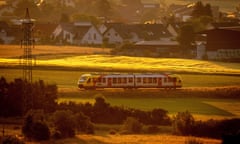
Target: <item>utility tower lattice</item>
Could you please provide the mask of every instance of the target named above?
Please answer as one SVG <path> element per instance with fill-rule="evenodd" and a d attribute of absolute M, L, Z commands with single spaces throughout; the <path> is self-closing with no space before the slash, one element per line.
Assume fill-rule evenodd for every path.
<path fill-rule="evenodd" d="M 21 48 L 23 48 L 24 52 L 22 58 L 22 63 L 21 61 L 23 68 L 23 80 L 25 80 L 31 83 L 32 81 L 32 69 L 33 63 L 32 48 L 34 48 L 34 42 L 33 31 L 34 21 L 36 20 L 30 19 L 30 18 L 29 12 L 27 7 L 25 18 L 21 20 L 22 24 L 23 35 L 23 39 L 21 41 Z"/>

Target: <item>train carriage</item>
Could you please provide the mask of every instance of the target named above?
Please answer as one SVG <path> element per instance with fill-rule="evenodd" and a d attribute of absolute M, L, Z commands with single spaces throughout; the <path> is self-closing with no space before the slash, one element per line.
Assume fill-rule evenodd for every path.
<path fill-rule="evenodd" d="M 181 76 L 176 75 L 162 74 L 83 74 L 80 78 L 78 82 L 78 87 L 81 88 L 87 89 L 106 88 L 178 88 L 182 87 L 182 81 L 180 77 Z"/>

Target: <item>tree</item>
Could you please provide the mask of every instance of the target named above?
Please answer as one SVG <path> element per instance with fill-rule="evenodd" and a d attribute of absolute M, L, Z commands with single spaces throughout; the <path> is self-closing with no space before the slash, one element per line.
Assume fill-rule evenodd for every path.
<path fill-rule="evenodd" d="M 173 131 L 175 134 L 186 135 L 191 135 L 191 133 L 192 133 L 195 122 L 195 121 L 192 115 L 187 111 L 185 112 L 178 112 L 177 115 L 173 117 L 173 121 L 172 123 L 173 127 Z"/>
<path fill-rule="evenodd" d="M 181 25 L 180 31 L 177 37 L 177 41 L 179 42 L 180 46 L 180 51 L 182 51 L 182 53 L 184 56 L 188 56 L 190 55 L 192 46 L 195 42 L 195 38 L 194 29 L 192 25 L 193 24 L 186 24 L 182 26 Z"/>
<path fill-rule="evenodd" d="M 62 13 L 59 21 L 61 22 L 59 23 L 66 23 L 70 22 L 70 19 L 68 14 L 64 13 Z"/>
<path fill-rule="evenodd" d="M 17 3 L 19 4 L 17 4 L 15 9 L 14 12 L 15 15 L 23 18 L 25 15 L 26 8 L 28 8 L 30 13 L 30 16 L 34 18 L 38 17 L 40 16 L 40 12 L 39 8 L 33 0 L 22 0 Z"/>
<path fill-rule="evenodd" d="M 111 14 L 111 6 L 108 0 L 96 0 L 95 6 L 96 8 L 97 15 L 101 17 L 105 17 L 108 18 Z"/>
<path fill-rule="evenodd" d="M 123 131 L 127 133 L 133 134 L 137 133 L 141 133 L 142 129 L 142 125 L 136 118 L 132 117 L 127 117 L 127 118 L 123 125 Z"/>
<path fill-rule="evenodd" d="M 61 133 L 61 137 L 73 137 L 75 134 L 76 121 L 72 112 L 68 110 L 69 111 L 63 110 L 59 111 L 56 111 L 53 116 L 53 122 L 55 126 L 55 129 Z"/>
<path fill-rule="evenodd" d="M 96 18 L 98 17 L 83 14 L 75 14 L 71 15 L 71 18 L 70 18 L 72 22 L 81 21 L 85 21 L 90 22 L 95 25 L 99 24 L 101 22 Z"/>
<path fill-rule="evenodd" d="M 31 139 L 33 139 L 39 141 L 44 140 L 48 140 L 50 137 L 50 130 L 48 126 L 44 121 L 43 114 L 40 114 L 39 111 L 29 111 L 29 112 L 26 117 L 22 128 L 22 132 L 26 138 Z"/>
<path fill-rule="evenodd" d="M 192 16 L 195 18 L 197 18 L 201 16 L 208 16 L 212 17 L 212 13 L 211 6 L 210 4 L 207 4 L 204 6 L 201 1 L 198 1 L 195 5 L 193 11 L 192 12 Z"/>

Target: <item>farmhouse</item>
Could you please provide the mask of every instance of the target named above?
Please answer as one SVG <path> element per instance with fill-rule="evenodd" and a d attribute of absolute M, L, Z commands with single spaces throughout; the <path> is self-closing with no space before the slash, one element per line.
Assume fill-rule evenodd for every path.
<path fill-rule="evenodd" d="M 206 34 L 207 36 L 206 45 L 205 49 L 206 49 L 205 55 L 206 55 L 208 59 L 213 60 L 220 60 L 235 61 L 239 61 L 240 59 L 240 39 L 239 41 L 240 33 L 240 27 L 221 27 L 223 28 L 218 28 L 210 30 L 203 31 L 199 34 Z"/>
<path fill-rule="evenodd" d="M 97 44 L 102 44 L 102 36 L 100 32 L 95 26 L 90 23 L 82 22 L 84 23 L 65 23 L 59 24 L 53 32 L 53 38 L 61 43 L 67 43 L 76 45 L 80 45 Z"/>
<path fill-rule="evenodd" d="M 9 26 L 6 22 L 0 21 L 0 37 L 1 43 L 8 44 L 12 42 L 15 38 L 11 35 L 11 30 Z"/>
<path fill-rule="evenodd" d="M 116 23 L 114 24 L 108 24 L 110 25 L 108 29 L 102 34 L 105 36 L 103 37 L 108 39 L 108 43 L 113 44 L 122 43 L 127 41 L 128 42 L 135 43 L 141 41 L 155 40 L 159 40 L 162 38 L 170 38 L 171 36 L 171 35 L 167 29 L 165 28 L 163 24 L 128 24 Z"/>
<path fill-rule="evenodd" d="M 141 53 L 146 52 L 144 53 L 154 57 L 172 57 L 176 56 L 179 51 L 179 43 L 175 41 L 165 40 L 160 40 L 156 41 L 142 41 L 138 42 L 134 45 L 135 51 L 135 52 L 139 52 Z"/>

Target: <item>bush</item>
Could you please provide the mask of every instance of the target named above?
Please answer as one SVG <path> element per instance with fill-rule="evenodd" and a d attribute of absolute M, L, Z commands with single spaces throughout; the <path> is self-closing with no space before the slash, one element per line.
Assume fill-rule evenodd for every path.
<path fill-rule="evenodd" d="M 158 126 L 152 125 L 154 126 L 149 126 L 147 129 L 147 133 L 154 134 L 154 133 L 158 133 L 160 129 L 159 130 Z"/>
<path fill-rule="evenodd" d="M 133 117 L 128 117 L 124 123 L 123 126 L 123 131 L 126 133 L 132 134 L 135 133 L 141 133 L 142 129 L 142 125 L 138 120 Z"/>
<path fill-rule="evenodd" d="M 35 122 L 32 127 L 33 133 L 32 131 L 33 135 L 33 139 L 38 140 L 36 141 L 47 140 L 50 138 L 50 131 L 46 123 L 40 122 Z"/>
<path fill-rule="evenodd" d="M 68 137 L 73 137 L 75 135 L 75 131 L 76 123 L 75 118 L 72 112 L 70 111 L 63 110 L 61 111 L 56 111 L 53 116 L 54 126 L 55 124 L 55 129 L 61 133 L 61 137 L 63 138 Z"/>
<path fill-rule="evenodd" d="M 0 141 L 1 144 L 24 144 L 24 142 L 20 140 L 16 137 L 12 136 L 7 136 L 3 137 L 2 141 Z"/>
<path fill-rule="evenodd" d="M 185 142 L 185 144 L 203 144 L 203 142 L 195 138 L 189 137 L 191 138 L 188 138 Z"/>
<path fill-rule="evenodd" d="M 26 138 L 33 139 L 39 141 L 44 140 L 48 140 L 50 137 L 50 131 L 47 125 L 43 120 L 41 117 L 41 120 L 35 118 L 35 120 L 33 115 L 29 114 L 30 115 L 27 115 L 22 128 L 22 132 Z"/>
<path fill-rule="evenodd" d="M 173 117 L 173 124 L 172 122 L 173 128 L 173 132 L 174 134 L 183 135 L 191 135 L 192 133 L 195 122 L 195 121 L 192 115 L 187 111 L 185 112 L 178 112 L 177 115 Z"/>
<path fill-rule="evenodd" d="M 89 134 L 94 134 L 94 128 L 93 124 L 90 120 L 90 118 L 85 115 L 81 112 L 77 113 L 75 116 L 77 124 L 76 122 L 76 124 L 78 131 L 83 132 Z"/>

